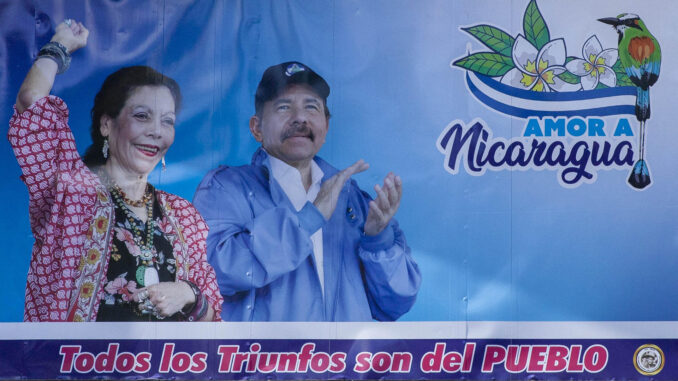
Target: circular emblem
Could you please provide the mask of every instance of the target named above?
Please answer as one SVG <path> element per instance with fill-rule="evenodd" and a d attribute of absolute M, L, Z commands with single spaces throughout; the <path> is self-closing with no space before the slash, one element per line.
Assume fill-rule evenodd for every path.
<path fill-rule="evenodd" d="M 639 347 L 634 354 L 634 365 L 637 371 L 643 375 L 650 376 L 658 374 L 662 369 L 664 365 L 664 353 L 658 346 L 651 344 L 646 344 Z"/>

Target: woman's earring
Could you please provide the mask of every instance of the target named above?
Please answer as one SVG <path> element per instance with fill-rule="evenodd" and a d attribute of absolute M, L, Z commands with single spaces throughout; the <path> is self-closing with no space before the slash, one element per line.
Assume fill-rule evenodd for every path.
<path fill-rule="evenodd" d="M 165 157 L 163 156 L 161 160 L 162 167 L 162 171 L 165 171 L 166 170 L 166 166 Z"/>
<path fill-rule="evenodd" d="M 108 158 L 109 145 L 108 138 L 104 138 L 104 141 L 102 151 L 104 159 Z"/>

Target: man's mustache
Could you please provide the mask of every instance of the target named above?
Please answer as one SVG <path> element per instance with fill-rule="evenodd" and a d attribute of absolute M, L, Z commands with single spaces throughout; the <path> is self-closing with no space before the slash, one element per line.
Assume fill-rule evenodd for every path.
<path fill-rule="evenodd" d="M 313 132 L 307 124 L 303 123 L 294 123 L 286 130 L 284 132 L 282 136 L 282 140 L 292 137 L 299 137 L 297 136 L 308 137 L 313 142 L 315 137 Z"/>

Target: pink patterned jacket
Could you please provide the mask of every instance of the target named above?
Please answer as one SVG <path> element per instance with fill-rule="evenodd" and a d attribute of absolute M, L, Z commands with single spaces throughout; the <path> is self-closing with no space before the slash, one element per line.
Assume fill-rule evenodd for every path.
<path fill-rule="evenodd" d="M 21 114 L 15 110 L 11 120 L 8 137 L 23 174 L 21 178 L 28 187 L 30 223 L 35 240 L 27 279 L 24 321 L 95 321 L 100 301 L 103 295 L 112 241 L 111 229 L 114 225 L 114 206 L 107 190 L 100 180 L 82 161 L 76 149 L 74 139 L 68 124 L 68 110 L 63 100 L 54 96 L 48 96 L 37 101 Z M 160 191 L 155 191 L 165 215 L 159 226 L 172 245 L 177 263 L 177 279 L 190 280 L 200 288 L 215 312 L 214 320 L 220 320 L 222 301 L 213 268 L 206 262 L 205 245 L 208 229 L 203 219 L 189 202 L 177 196 Z"/>

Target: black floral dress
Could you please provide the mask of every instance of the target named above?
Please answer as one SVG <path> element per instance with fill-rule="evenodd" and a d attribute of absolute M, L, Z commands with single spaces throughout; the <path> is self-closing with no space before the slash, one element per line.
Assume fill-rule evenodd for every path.
<path fill-rule="evenodd" d="M 134 239 L 135 232 L 130 223 L 135 223 L 138 231 L 146 233 L 146 224 L 124 206 L 115 203 L 115 224 L 110 232 L 113 234 L 111 251 L 107 273 L 107 281 L 104 288 L 104 296 L 101 301 L 96 321 L 160 321 L 152 314 L 142 314 L 133 298 L 133 294 L 139 289 L 149 285 L 154 280 L 145 279 L 144 274 L 149 275 L 141 258 L 141 249 Z M 163 211 L 153 191 L 153 218 L 155 222 L 153 232 L 153 266 L 157 273 L 157 282 L 175 282 L 176 266 L 172 246 L 158 227 L 163 216 Z M 161 320 L 165 321 L 176 321 L 183 320 L 180 312 Z"/>

